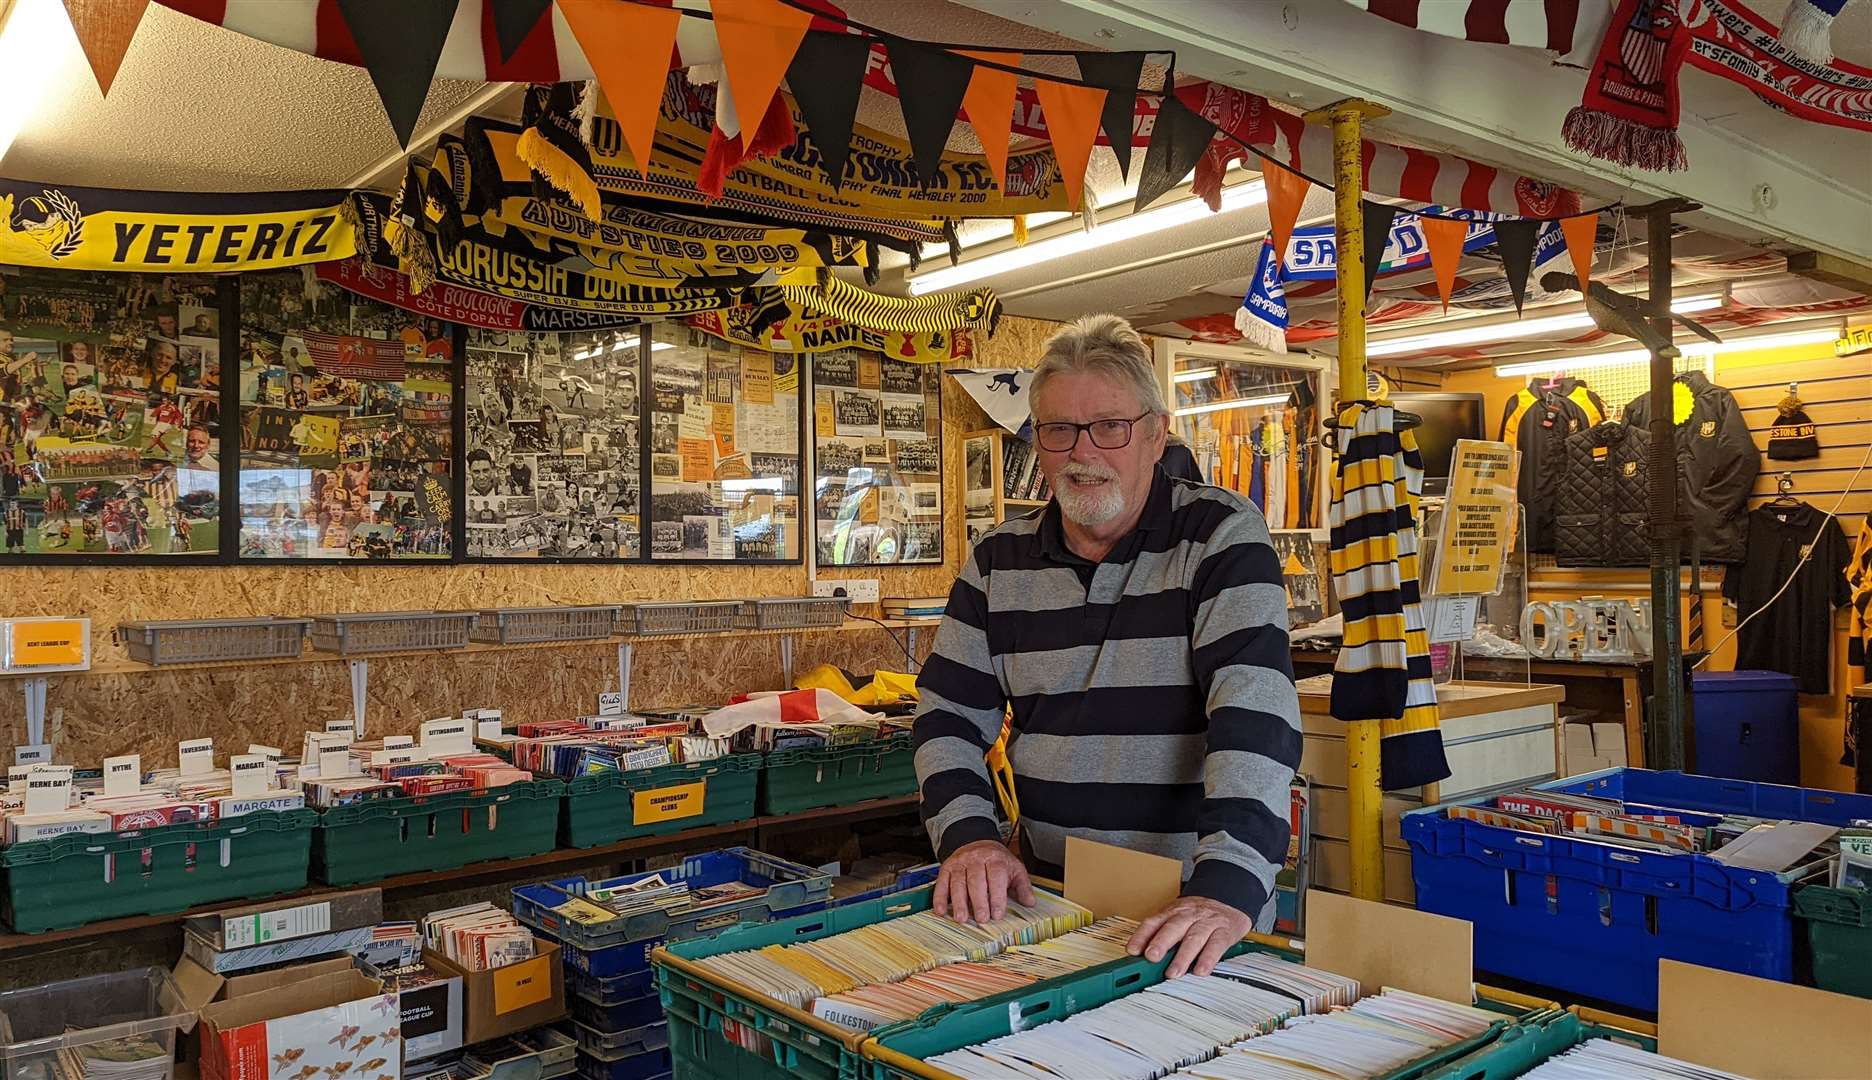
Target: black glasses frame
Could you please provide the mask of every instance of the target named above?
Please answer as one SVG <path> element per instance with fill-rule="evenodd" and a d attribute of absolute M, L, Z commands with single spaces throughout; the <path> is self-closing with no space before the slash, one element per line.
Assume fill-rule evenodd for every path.
<path fill-rule="evenodd" d="M 1035 443 L 1040 449 L 1056 453 L 1067 453 L 1075 449 L 1082 433 L 1091 440 L 1097 449 L 1116 450 L 1128 446 L 1133 436 L 1133 425 L 1154 414 L 1148 411 L 1133 418 L 1106 418 L 1083 424 L 1064 422 L 1053 422 L 1035 425 Z M 1125 425 L 1123 439 L 1112 446 L 1103 444 L 1091 432 L 1095 426 L 1109 423 L 1121 423 Z M 1057 430 L 1070 427 L 1074 429 L 1072 441 L 1062 449 L 1048 446 L 1042 431 L 1049 428 Z"/>

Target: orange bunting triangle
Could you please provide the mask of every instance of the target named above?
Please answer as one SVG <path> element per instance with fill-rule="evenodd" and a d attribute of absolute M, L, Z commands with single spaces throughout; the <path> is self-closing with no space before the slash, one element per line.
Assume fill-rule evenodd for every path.
<path fill-rule="evenodd" d="M 1593 267 L 1598 213 L 1564 218 L 1560 220 L 1561 229 L 1578 278 L 1580 292 L 1584 295 L 1587 289 Z"/>
<path fill-rule="evenodd" d="M 963 101 L 969 123 L 975 129 L 993 173 L 993 180 L 997 188 L 1004 188 L 1011 133 L 1012 112 L 1017 94 L 1017 77 L 1014 73 L 976 65 L 973 70 Z M 957 50 L 962 55 L 1018 68 L 1023 58 L 1020 52 L 1008 52 Z"/>
<path fill-rule="evenodd" d="M 144 14 L 148 0 L 63 0 L 68 16 L 103 95 L 107 96 Z"/>
<path fill-rule="evenodd" d="M 680 10 L 605 0 L 559 0 L 559 9 L 591 65 L 639 172 L 646 174 L 681 14 Z"/>
<path fill-rule="evenodd" d="M 764 117 L 794 56 L 811 23 L 812 14 L 776 0 L 712 0 L 711 11 L 728 84 L 738 116 L 743 119 L 740 136 L 745 149 L 751 142 L 759 125 L 755 118 Z"/>
<path fill-rule="evenodd" d="M 1447 313 L 1449 299 L 1452 292 L 1468 229 L 1467 221 L 1427 216 L 1419 218 L 1426 243 L 1443 309 Z"/>
<path fill-rule="evenodd" d="M 1274 245 L 1277 267 L 1283 264 L 1290 237 L 1311 184 L 1304 175 L 1267 161 L 1263 173 L 1270 224 L 1270 236 Z"/>
<path fill-rule="evenodd" d="M 1036 91 L 1071 209 L 1078 210 L 1082 208 L 1084 179 L 1091 150 L 1097 135 L 1107 89 L 1065 84 L 1042 78 L 1035 80 Z"/>

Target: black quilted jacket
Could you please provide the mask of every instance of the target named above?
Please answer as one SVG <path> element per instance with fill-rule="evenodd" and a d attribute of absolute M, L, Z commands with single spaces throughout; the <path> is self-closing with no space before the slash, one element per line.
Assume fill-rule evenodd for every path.
<path fill-rule="evenodd" d="M 1647 526 L 1649 434 L 1644 430 L 1609 421 L 1568 437 L 1565 444 L 1565 471 L 1555 493 L 1555 557 L 1562 567 L 1619 567 L 1649 564 L 1649 531 Z M 1604 448 L 1604 455 L 1595 459 L 1595 449 Z"/>
<path fill-rule="evenodd" d="M 1742 562 L 1747 548 L 1747 501 L 1760 471 L 1760 453 L 1730 391 L 1709 381 L 1701 372 L 1695 371 L 1676 377 L 1693 393 L 1693 408 L 1687 419 L 1674 428 L 1680 480 L 1678 494 L 1680 518 L 1687 522 L 1682 544 L 1682 560 L 1690 561 L 1693 533 L 1705 562 Z M 1633 400 L 1624 411 L 1624 423 L 1648 431 L 1652 407 L 1647 393 Z"/>

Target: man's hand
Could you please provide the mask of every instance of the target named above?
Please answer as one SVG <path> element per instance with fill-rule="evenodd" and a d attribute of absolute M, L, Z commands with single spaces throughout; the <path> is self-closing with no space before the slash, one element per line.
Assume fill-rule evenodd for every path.
<path fill-rule="evenodd" d="M 1174 947 L 1177 955 L 1165 971 L 1165 978 L 1176 978 L 1192 971 L 1199 975 L 1209 975 L 1228 949 L 1242 940 L 1253 927 L 1253 920 L 1241 911 L 1213 899 L 1185 896 L 1144 921 L 1130 939 L 1126 947 L 1131 955 L 1143 955 L 1153 963 L 1162 960 Z"/>
<path fill-rule="evenodd" d="M 937 914 L 962 922 L 986 922 L 1005 916 L 1010 890 L 1020 904 L 1032 906 L 1035 900 L 1027 872 L 1020 860 L 999 840 L 981 840 L 958 847 L 942 864 L 933 890 L 932 908 Z"/>

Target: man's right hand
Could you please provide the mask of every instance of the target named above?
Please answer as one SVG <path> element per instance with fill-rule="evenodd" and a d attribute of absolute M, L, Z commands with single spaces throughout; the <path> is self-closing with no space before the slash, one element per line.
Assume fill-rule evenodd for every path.
<path fill-rule="evenodd" d="M 980 840 L 957 848 L 942 864 L 933 890 L 932 908 L 937 914 L 962 922 L 984 922 L 1000 919 L 1005 915 L 1010 891 L 1018 903 L 1031 906 L 1035 901 L 1030 880 L 1023 863 L 999 840 Z"/>

